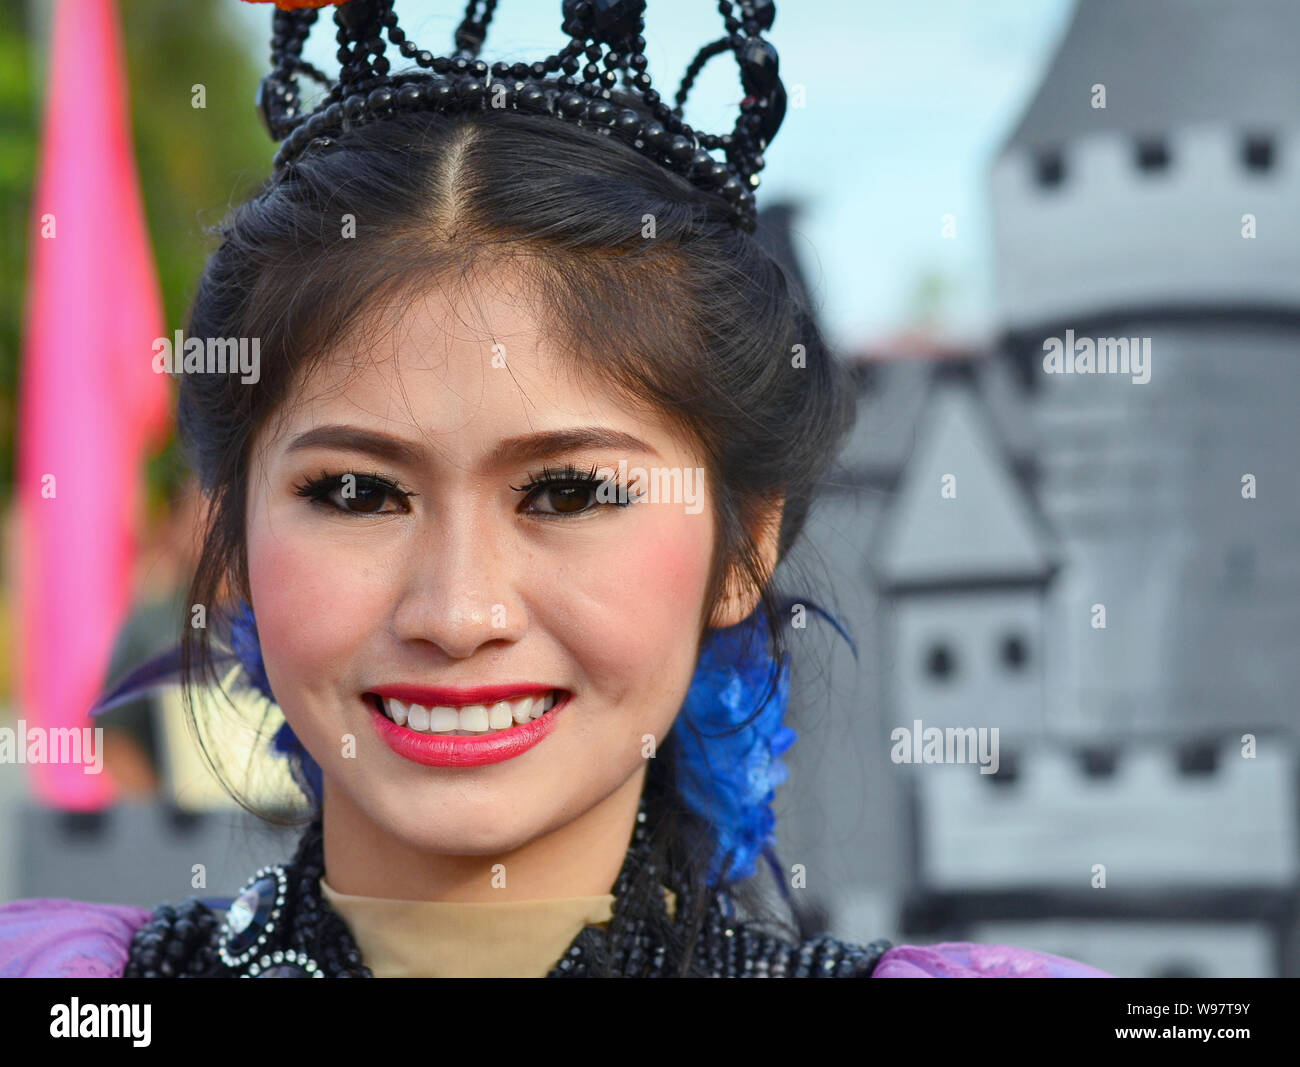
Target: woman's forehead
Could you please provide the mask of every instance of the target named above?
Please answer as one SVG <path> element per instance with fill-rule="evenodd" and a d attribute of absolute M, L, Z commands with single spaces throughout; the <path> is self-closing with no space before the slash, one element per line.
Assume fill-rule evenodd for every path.
<path fill-rule="evenodd" d="M 577 425 L 608 425 L 655 444 L 657 450 L 691 451 L 696 440 L 679 418 L 628 392 L 610 371 L 617 362 L 593 353 L 569 351 L 569 343 L 540 311 L 537 286 L 525 273 L 508 264 L 477 269 L 451 282 L 440 282 L 384 301 L 308 367 L 290 389 L 269 427 L 268 439 L 282 443 L 287 436 L 324 423 L 387 424 L 409 432 L 432 435 L 467 433 L 504 438 L 534 429 L 556 430 Z"/>

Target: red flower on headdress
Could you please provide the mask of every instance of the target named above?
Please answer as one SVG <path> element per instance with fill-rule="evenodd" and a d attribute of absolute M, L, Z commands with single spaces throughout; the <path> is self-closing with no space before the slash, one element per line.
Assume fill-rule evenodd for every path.
<path fill-rule="evenodd" d="M 284 10 L 294 10 L 308 8 L 320 8 L 332 4 L 338 6 L 349 1 L 347 0 L 244 0 L 244 2 L 255 3 L 261 3 L 274 2 L 277 7 Z"/>

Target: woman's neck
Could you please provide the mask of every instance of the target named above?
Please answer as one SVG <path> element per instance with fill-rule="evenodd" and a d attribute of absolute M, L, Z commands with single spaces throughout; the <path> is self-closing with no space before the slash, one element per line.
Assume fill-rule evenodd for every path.
<path fill-rule="evenodd" d="M 340 894 L 407 900 L 492 903 L 601 895 L 611 891 L 628 850 L 646 772 L 642 770 L 607 798 L 561 828 L 508 852 L 479 855 L 429 853 L 398 839 L 352 804 L 341 790 L 331 790 L 327 780 L 323 808 L 324 876 L 330 888 Z"/>

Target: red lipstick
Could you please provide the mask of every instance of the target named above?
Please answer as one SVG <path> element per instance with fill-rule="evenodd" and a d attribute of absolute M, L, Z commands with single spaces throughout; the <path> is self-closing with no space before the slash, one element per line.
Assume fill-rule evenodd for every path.
<path fill-rule="evenodd" d="M 473 767 L 502 762 L 520 755 L 539 744 L 554 728 L 557 715 L 572 695 L 562 690 L 554 707 L 536 719 L 509 728 L 475 736 L 424 733 L 400 726 L 371 705 L 369 709 L 371 720 L 379 736 L 397 755 L 427 766 L 454 767 Z M 495 701 L 536 693 L 549 693 L 553 689 L 530 685 L 480 687 L 472 689 L 427 688 L 411 686 L 385 686 L 370 691 L 386 697 L 430 706 L 478 703 L 489 704 Z"/>

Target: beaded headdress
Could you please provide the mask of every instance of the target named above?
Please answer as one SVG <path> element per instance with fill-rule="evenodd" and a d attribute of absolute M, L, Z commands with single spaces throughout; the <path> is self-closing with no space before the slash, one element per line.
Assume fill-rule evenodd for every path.
<path fill-rule="evenodd" d="M 653 87 L 645 53 L 645 0 L 561 0 L 562 30 L 570 39 L 559 51 L 530 63 L 478 59 L 497 0 L 470 0 L 449 55 L 437 55 L 411 41 L 399 25 L 393 0 L 275 0 L 270 73 L 262 81 L 257 102 L 270 135 L 281 143 L 273 168 L 281 172 L 306 153 L 330 150 L 341 131 L 403 112 L 432 111 L 450 113 L 498 108 L 548 115 L 618 139 L 728 203 L 733 223 L 751 233 L 756 227 L 755 196 L 765 151 L 782 123 L 787 105 L 775 48 L 760 35 L 774 24 L 774 0 L 720 0 L 717 5 L 726 33 L 702 47 L 686 70 L 671 107 Z M 701 133 L 683 121 L 683 105 L 694 82 L 709 59 L 726 52 L 734 54 L 745 94 L 733 130 L 723 134 Z M 335 82 L 302 57 L 303 46 L 323 6 L 333 3 L 340 70 Z M 326 95 L 311 112 L 303 112 L 300 75 L 326 86 Z M 389 44 L 409 63 L 409 69 L 395 71 L 387 53 Z"/>

